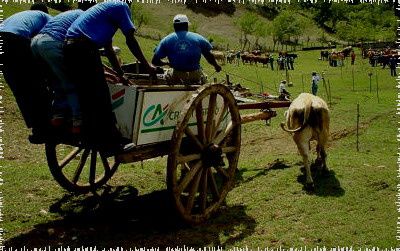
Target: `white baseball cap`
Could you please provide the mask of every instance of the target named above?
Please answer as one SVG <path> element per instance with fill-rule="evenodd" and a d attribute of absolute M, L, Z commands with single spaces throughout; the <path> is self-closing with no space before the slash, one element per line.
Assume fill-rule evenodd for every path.
<path fill-rule="evenodd" d="M 174 24 L 183 23 L 188 23 L 188 24 L 190 23 L 188 17 L 186 15 L 182 14 L 178 14 L 173 18 L 173 22 Z"/>

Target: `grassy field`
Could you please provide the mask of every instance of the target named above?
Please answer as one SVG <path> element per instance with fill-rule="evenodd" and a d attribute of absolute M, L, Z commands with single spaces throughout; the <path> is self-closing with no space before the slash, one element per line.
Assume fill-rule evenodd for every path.
<path fill-rule="evenodd" d="M 328 150 L 328 165 L 330 172 L 327 177 L 316 177 L 316 193 L 308 193 L 303 190 L 304 176 L 300 170 L 302 166 L 300 157 L 290 135 L 280 129 L 279 124 L 283 119 L 283 109 L 278 109 L 278 116 L 272 120 L 271 126 L 265 126 L 265 122 L 255 122 L 242 127 L 242 145 L 236 186 L 228 195 L 225 207 L 204 225 L 189 227 L 180 222 L 171 206 L 166 189 L 166 157 L 143 162 L 122 165 L 110 181 L 108 189 L 100 190 L 97 196 L 92 194 L 77 196 L 71 195 L 58 186 L 49 172 L 45 158 L 43 146 L 30 145 L 27 140 L 28 134 L 13 97 L 8 88 L 1 90 L 5 108 L 5 158 L 2 162 L 4 185 L 0 187 L 3 197 L 3 228 L 7 247 L 19 247 L 60 246 L 133 247 L 218 246 L 226 248 L 239 247 L 327 247 L 342 246 L 387 248 L 399 246 L 399 242 L 395 240 L 397 215 L 395 205 L 397 180 L 396 175 L 396 136 L 398 119 L 395 112 L 397 92 L 395 78 L 390 77 L 389 69 L 373 68 L 361 56 L 359 50 L 354 68 L 346 61 L 344 67 L 332 68 L 319 59 L 319 51 L 298 52 L 299 56 L 295 63 L 295 70 L 289 72 L 293 87 L 288 88 L 294 97 L 310 90 L 311 71 L 325 72 L 325 81 L 329 81 L 332 95 L 331 104 L 331 139 Z M 208 75 L 223 80 L 228 73 L 233 82 L 250 88 L 253 93 L 266 92 L 276 94 L 279 81 L 285 78 L 285 72 L 273 71 L 267 67 L 244 65 L 224 65 L 222 73 L 216 73 L 203 61 L 204 70 Z M 138 38 L 147 58 L 151 58 L 153 49 L 158 41 Z M 114 42 L 123 49 L 123 61 L 132 62 L 132 56 L 128 53 L 122 35 L 118 34 Z M 357 102 L 360 106 L 360 150 L 356 151 L 356 134 Z M 321 81 L 318 95 L 326 99 L 327 95 Z M 369 88 L 368 72 L 372 73 L 372 93 Z M 6 13 L 12 13 L 18 10 L 7 7 Z M 182 11 L 183 6 L 177 6 L 176 11 Z M 379 86 L 379 100 L 376 94 Z"/>

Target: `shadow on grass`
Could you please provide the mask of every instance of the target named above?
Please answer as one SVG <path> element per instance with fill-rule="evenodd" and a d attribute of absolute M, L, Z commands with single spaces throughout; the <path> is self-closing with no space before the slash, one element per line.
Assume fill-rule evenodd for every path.
<path fill-rule="evenodd" d="M 136 188 L 129 186 L 120 186 L 116 187 L 108 187 L 96 195 L 91 194 L 79 196 L 68 194 L 49 207 L 50 212 L 60 215 L 59 219 L 50 221 L 46 223 L 35 225 L 34 229 L 6 241 L 4 246 L 13 248 L 54 246 L 85 247 L 94 246 L 101 248 L 122 247 L 126 248 L 141 247 L 159 247 L 161 251 L 166 248 L 186 245 L 192 247 L 215 246 L 224 247 L 228 245 L 232 245 L 253 233 L 256 225 L 255 220 L 247 215 L 244 206 L 223 206 L 207 223 L 196 226 L 189 226 L 183 223 L 178 216 L 166 190 L 157 191 L 147 194 L 138 196 L 138 192 Z"/>
<path fill-rule="evenodd" d="M 314 191 L 308 191 L 304 188 L 308 194 L 314 194 L 318 196 L 328 196 L 339 197 L 345 195 L 345 190 L 341 188 L 339 180 L 335 177 L 335 172 L 331 170 L 327 173 L 323 172 L 316 167 L 314 163 L 311 165 L 311 169 L 314 182 Z M 245 183 L 253 181 L 255 179 L 265 175 L 272 170 L 280 170 L 292 167 L 286 163 L 282 160 L 277 159 L 266 167 L 265 168 L 251 169 L 251 171 L 256 171 L 256 174 L 247 178 L 242 177 L 244 173 L 250 171 L 244 168 L 237 171 L 236 175 L 236 179 L 238 183 Z M 301 167 L 302 174 L 298 176 L 297 181 L 305 187 L 306 179 L 305 171 L 304 167 Z M 303 166 L 302 162 L 299 162 L 294 165 L 297 166 Z"/>
<path fill-rule="evenodd" d="M 311 166 L 311 170 L 312 176 L 314 183 L 314 187 L 313 191 L 307 191 L 307 193 L 312 194 L 319 196 L 328 197 L 328 196 L 337 197 L 343 196 L 345 194 L 345 190 L 341 186 L 339 181 L 336 177 L 335 173 L 332 169 L 327 172 L 322 170 L 315 166 L 314 162 Z M 297 179 L 299 183 L 303 184 L 305 188 L 306 180 L 305 167 L 301 168 L 302 173 Z"/>
<path fill-rule="evenodd" d="M 274 170 L 279 170 L 289 168 L 290 166 L 286 164 L 283 160 L 277 159 L 266 167 L 265 168 L 251 169 L 251 171 L 256 171 L 258 172 L 254 175 L 245 179 L 244 177 L 243 179 L 243 174 L 248 171 L 250 171 L 248 169 L 244 168 L 239 169 L 236 174 L 236 179 L 237 183 L 245 183 L 250 182 L 259 177 L 266 175 L 269 171 Z"/>

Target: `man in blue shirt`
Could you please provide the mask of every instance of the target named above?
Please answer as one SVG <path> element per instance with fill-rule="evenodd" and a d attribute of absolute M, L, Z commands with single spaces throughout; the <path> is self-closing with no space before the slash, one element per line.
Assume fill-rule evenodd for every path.
<path fill-rule="evenodd" d="M 81 123 L 81 116 L 80 107 L 75 85 L 70 79 L 65 68 L 63 50 L 65 37 L 68 30 L 71 25 L 83 12 L 83 10 L 76 9 L 78 10 L 72 10 L 61 13 L 51 19 L 43 28 L 38 35 L 33 38 L 31 45 L 34 56 L 45 63 L 49 79 L 50 85 L 53 88 L 54 94 L 53 106 L 51 124 L 57 128 L 66 123 L 65 115 L 70 114 L 72 119 L 72 124 L 67 126 L 71 128 L 71 132 L 75 135 L 79 134 Z"/>
<path fill-rule="evenodd" d="M 146 68 L 148 73 L 155 74 L 155 67 L 148 63 L 144 56 L 138 43 L 134 36 L 135 28 L 131 18 L 131 13 L 128 4 L 121 1 L 105 1 L 97 4 L 86 11 L 76 19 L 68 30 L 66 37 L 66 42 L 64 48 L 64 54 L 67 70 L 77 87 L 81 106 L 82 118 L 82 129 L 83 141 L 96 148 L 111 155 L 128 149 L 122 144 L 123 140 L 115 125 L 115 117 L 113 113 L 110 99 L 109 90 L 105 80 L 104 71 L 100 56 L 99 49 L 103 47 L 108 58 L 113 68 L 121 78 L 121 81 L 125 81 L 124 74 L 113 50 L 112 43 L 112 39 L 117 29 L 120 29 L 125 36 L 128 47 L 132 53 Z"/>
<path fill-rule="evenodd" d="M 32 135 L 29 136 L 29 141 L 36 144 L 43 143 L 47 140 L 49 132 L 50 100 L 50 95 L 42 78 L 40 77 L 38 65 L 34 59 L 30 46 L 31 38 L 36 35 L 51 18 L 48 14 L 47 7 L 42 4 L 33 4 L 30 10 L 17 13 L 7 18 L 4 22 L 0 24 L 0 36 L 4 42 L 3 53 L 0 57 L 1 62 L 3 63 L 2 70 L 6 81 L 14 95 L 17 103 L 28 128 L 32 128 Z"/>
<path fill-rule="evenodd" d="M 202 36 L 196 33 L 190 32 L 188 30 L 189 21 L 186 15 L 178 14 L 173 19 L 174 28 L 175 32 L 170 34 L 161 40 L 155 51 L 152 61 L 153 64 L 159 66 L 168 64 L 174 69 L 170 77 L 170 81 L 176 83 L 204 83 L 204 77 L 200 65 L 200 59 L 202 54 L 210 64 L 215 67 L 216 73 L 222 70 L 211 53 L 212 45 Z M 161 59 L 167 57 L 169 62 L 170 63 L 164 63 Z"/>

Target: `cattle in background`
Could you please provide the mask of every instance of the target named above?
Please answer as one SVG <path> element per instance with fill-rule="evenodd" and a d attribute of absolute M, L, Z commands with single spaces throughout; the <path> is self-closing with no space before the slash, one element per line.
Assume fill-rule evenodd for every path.
<path fill-rule="evenodd" d="M 329 51 L 325 50 L 323 51 L 321 51 L 320 54 L 320 58 L 322 61 L 326 61 L 324 60 L 328 61 L 329 59 Z"/>
<path fill-rule="evenodd" d="M 216 61 L 218 61 L 222 63 L 223 64 L 225 64 L 225 60 L 226 60 L 224 52 L 218 51 L 211 51 L 211 52 L 213 55 Z"/>
<path fill-rule="evenodd" d="M 237 55 L 233 52 L 229 52 L 227 55 L 226 60 L 227 58 L 227 62 L 231 64 L 234 63 L 236 56 Z"/>
<path fill-rule="evenodd" d="M 349 56 L 351 51 L 353 50 L 351 46 L 347 46 L 349 47 L 346 47 L 339 52 L 339 53 L 343 53 L 343 54 L 345 58 Z"/>
<path fill-rule="evenodd" d="M 257 63 L 261 63 L 263 66 L 266 65 L 268 66 L 269 61 L 269 57 L 257 56 L 255 56 L 255 62 L 257 66 Z"/>
<path fill-rule="evenodd" d="M 329 127 L 330 119 L 328 106 L 325 101 L 318 97 L 308 93 L 302 93 L 292 102 L 289 108 L 285 113 L 286 123 L 281 123 L 282 129 L 293 134 L 293 138 L 301 155 L 302 155 L 306 174 L 306 189 L 312 189 L 314 185 L 311 173 L 309 160 L 310 156 L 310 141 L 315 140 L 317 141 L 317 159 L 315 163 L 320 163 L 322 170 L 327 171 L 326 159 L 327 155 L 325 150 L 329 136 Z"/>
<path fill-rule="evenodd" d="M 253 64 L 251 63 L 255 62 L 256 58 L 257 57 L 253 54 L 246 52 L 244 52 L 243 55 L 241 55 L 242 62 L 243 64 L 248 63 Z"/>

